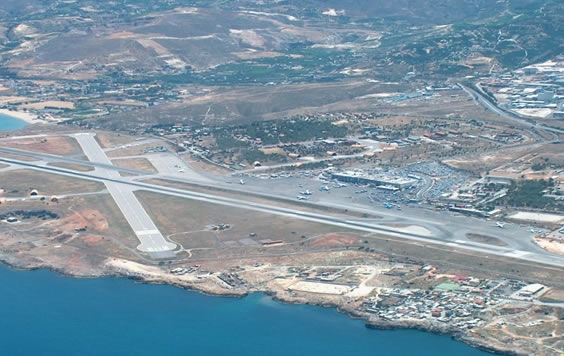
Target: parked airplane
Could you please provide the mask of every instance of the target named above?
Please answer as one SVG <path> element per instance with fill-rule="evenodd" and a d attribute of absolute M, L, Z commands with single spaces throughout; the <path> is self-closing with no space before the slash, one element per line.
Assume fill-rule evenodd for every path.
<path fill-rule="evenodd" d="M 300 192 L 300 194 L 310 196 L 308 195 L 313 195 L 311 194 L 313 193 L 308 190 L 304 190 L 306 191 Z"/>
<path fill-rule="evenodd" d="M 245 185 L 247 183 L 242 179 L 241 178 L 240 183 L 241 185 Z"/>
<path fill-rule="evenodd" d="M 308 197 L 300 195 L 298 195 L 297 198 L 299 200 L 308 200 Z"/>
<path fill-rule="evenodd" d="M 499 228 L 504 228 L 505 224 L 506 225 L 505 223 L 497 222 L 496 222 L 496 226 Z"/>

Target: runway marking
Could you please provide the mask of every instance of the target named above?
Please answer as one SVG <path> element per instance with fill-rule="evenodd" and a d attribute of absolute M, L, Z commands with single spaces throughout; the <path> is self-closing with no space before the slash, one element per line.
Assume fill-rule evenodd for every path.
<path fill-rule="evenodd" d="M 161 232 L 158 230 L 146 230 L 142 231 L 136 231 L 134 232 L 138 235 L 147 235 L 158 234 Z"/>
<path fill-rule="evenodd" d="M 108 181 L 104 183 L 121 211 L 139 240 L 140 244 L 137 248 L 142 251 L 149 252 L 161 252 L 174 250 L 176 245 L 167 241 L 161 233 L 129 187 L 124 184 Z M 108 165 L 112 165 L 112 163 L 105 153 L 94 139 L 93 135 L 81 133 L 75 136 L 84 153 L 91 162 L 103 163 Z M 120 176 L 118 172 L 104 167 L 95 167 L 95 171 L 109 178 L 118 179 Z"/>
<path fill-rule="evenodd" d="M 516 250 L 512 254 L 510 249 L 506 248 L 501 251 L 490 246 L 477 248 L 470 243 L 458 244 L 453 241 L 449 242 L 442 242 L 443 240 L 435 239 L 431 240 L 427 237 L 389 231 L 377 231 L 371 226 L 350 225 L 332 216 L 322 215 L 257 203 L 244 200 L 225 197 L 186 190 L 171 188 L 140 182 L 131 182 L 119 177 L 110 179 L 103 173 L 108 167 L 101 167 L 105 170 L 98 170 L 94 173 L 81 173 L 60 168 L 51 168 L 23 161 L 0 158 L 0 161 L 22 166 L 41 171 L 47 171 L 60 174 L 113 184 L 118 187 L 126 186 L 135 187 L 125 190 L 128 195 L 135 189 L 140 189 L 194 200 L 207 202 L 268 213 L 338 226 L 348 227 L 356 230 L 399 237 L 416 241 L 435 243 L 463 248 L 472 251 L 477 251 L 490 254 L 483 257 L 488 258 L 493 255 L 510 257 L 538 263 L 547 264 L 560 267 L 564 265 L 564 258 L 552 254 L 528 253 Z M 150 239 L 144 236 L 145 243 L 141 243 L 137 248 L 143 251 L 154 251 Z M 173 250 L 175 244 L 166 242 L 169 251 Z M 137 229 L 143 231 L 148 229 Z"/>
<path fill-rule="evenodd" d="M 509 252 L 508 252 L 504 254 L 504 256 L 513 257 L 520 257 L 531 254 L 530 253 L 530 252 L 518 250 L 513 251 Z"/>

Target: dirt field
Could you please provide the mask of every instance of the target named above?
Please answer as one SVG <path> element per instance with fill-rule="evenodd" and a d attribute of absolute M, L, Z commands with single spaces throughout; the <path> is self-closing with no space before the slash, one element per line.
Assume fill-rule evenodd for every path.
<path fill-rule="evenodd" d="M 101 183 L 84 180 L 53 174 L 24 169 L 20 169 L 4 172 L 0 172 L 0 181 L 6 192 L 5 197 L 17 197 L 28 196 L 33 189 L 36 189 L 40 195 L 62 195 L 67 194 L 99 191 L 104 189 L 104 185 Z"/>
<path fill-rule="evenodd" d="M 551 163 L 562 164 L 562 157 L 558 153 L 561 149 L 560 145 L 548 144 L 533 144 L 533 145 L 502 149 L 484 154 L 472 155 L 466 157 L 444 160 L 444 163 L 460 169 L 476 172 L 481 172 L 490 171 L 490 175 L 507 175 L 517 177 L 525 173 L 527 169 L 530 169 L 531 165 L 542 158 L 548 158 Z"/>
<path fill-rule="evenodd" d="M 32 98 L 17 96 L 0 96 L 0 104 L 15 104 L 19 103 L 33 100 Z"/>
<path fill-rule="evenodd" d="M 57 167 L 74 170 L 83 172 L 92 171 L 94 170 L 94 168 L 90 166 L 78 164 L 63 162 L 52 162 L 54 163 L 49 163 L 46 165 Z"/>
<path fill-rule="evenodd" d="M 64 250 L 70 247 L 83 250 L 81 256 L 121 256 L 129 258 L 134 258 L 135 249 L 139 242 L 112 198 L 108 193 L 95 195 L 60 198 L 58 202 L 35 200 L 18 201 L 0 205 L 0 212 L 4 213 L 15 210 L 46 210 L 59 215 L 58 219 L 45 220 L 35 219 L 29 219 L 17 225 L 11 226 L 15 231 L 19 231 L 18 236 L 19 241 L 33 241 L 36 246 L 44 247 L 49 246 L 58 246 L 55 254 L 51 248 L 47 248 L 53 256 L 60 254 L 64 257 Z M 40 250 L 34 250 L 34 254 L 41 254 Z M 72 261 L 62 261 L 68 264 Z"/>
<path fill-rule="evenodd" d="M 264 213 L 175 197 L 171 197 L 149 192 L 137 192 L 136 194 L 163 233 L 167 235 L 172 235 L 173 240 L 183 245 L 184 248 L 196 248 L 209 247 L 224 248 L 232 246 L 243 247 L 261 247 L 261 240 L 281 240 L 285 243 L 298 243 L 311 237 L 344 230 L 341 228 L 320 224 Z M 229 228 L 222 231 L 212 231 L 211 225 L 230 224 Z"/>
<path fill-rule="evenodd" d="M 193 160 L 188 153 L 185 155 L 181 155 L 181 157 L 189 166 L 198 171 L 201 171 L 218 175 L 222 175 L 230 173 L 231 171 L 206 162 L 199 160 Z"/>
<path fill-rule="evenodd" d="M 136 248 L 140 243 L 109 193 L 85 197 L 76 197 L 71 200 L 73 214 L 65 221 L 70 230 L 74 230 L 76 228 L 87 227 L 85 234 L 90 235 L 94 234 L 113 239 L 130 248 Z M 94 239 L 89 238 L 90 245 Z"/>
<path fill-rule="evenodd" d="M 335 247 L 351 245 L 357 244 L 361 242 L 359 238 L 351 235 L 343 234 L 332 233 L 313 239 L 309 244 L 310 246 L 329 247 Z"/>
<path fill-rule="evenodd" d="M 132 143 L 135 139 L 134 137 L 126 135 L 107 132 L 97 132 L 95 138 L 102 148 L 110 148 L 116 146 Z"/>
<path fill-rule="evenodd" d="M 22 161 L 29 162 L 39 161 L 39 159 L 22 155 L 8 153 L 0 152 L 0 158 L 11 159 L 18 160 Z"/>
<path fill-rule="evenodd" d="M 43 153 L 46 153 L 58 155 L 69 155 L 82 153 L 80 147 L 74 138 L 62 136 L 50 136 L 48 137 L 38 137 L 13 140 L 0 141 L 0 145 L 2 146 L 25 150 Z"/>
<path fill-rule="evenodd" d="M 350 287 L 342 285 L 338 285 L 325 283 L 311 282 L 301 281 L 291 285 L 289 288 L 293 291 L 307 292 L 312 293 L 328 294 L 341 295 L 346 293 L 350 291 Z"/>
<path fill-rule="evenodd" d="M 62 219 L 57 221 L 55 225 L 59 228 L 65 231 L 69 231 L 81 229 L 85 229 L 97 232 L 102 232 L 108 229 L 108 222 L 99 210 L 89 208 L 74 209 L 72 214 Z"/>
<path fill-rule="evenodd" d="M 564 242 L 563 242 L 559 240 L 548 238 L 542 238 L 536 237 L 534 240 L 536 244 L 543 248 L 544 249 L 553 253 L 558 254 L 564 255 Z"/>
<path fill-rule="evenodd" d="M 43 102 L 32 103 L 30 104 L 25 104 L 20 106 L 21 108 L 34 109 L 39 109 L 39 110 L 47 108 L 53 108 L 70 109 L 74 109 L 74 103 L 65 101 L 45 101 Z"/>
<path fill-rule="evenodd" d="M 560 302 L 560 303 L 564 302 L 564 289 L 560 288 L 551 288 L 549 291 L 542 295 L 540 299 L 541 301 L 546 302 Z"/>
<path fill-rule="evenodd" d="M 153 173 L 157 173 L 156 169 L 150 162 L 150 161 L 145 158 L 133 158 L 129 159 L 115 159 L 111 162 L 116 166 L 123 168 L 135 169 Z"/>
<path fill-rule="evenodd" d="M 100 105 L 121 106 L 142 107 L 146 107 L 147 103 L 135 100 L 127 99 L 123 100 L 105 100 L 97 101 L 96 103 Z"/>
<path fill-rule="evenodd" d="M 128 156 L 136 156 L 143 155 L 145 149 L 157 146 L 167 146 L 171 151 L 171 147 L 167 144 L 161 143 L 151 143 L 129 147 L 110 151 L 107 152 L 107 156 L 111 158 L 123 157 Z"/>

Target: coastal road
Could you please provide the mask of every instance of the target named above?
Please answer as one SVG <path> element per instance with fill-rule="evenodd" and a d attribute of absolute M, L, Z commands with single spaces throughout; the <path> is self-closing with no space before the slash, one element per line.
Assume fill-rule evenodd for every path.
<path fill-rule="evenodd" d="M 217 204 L 242 209 L 257 211 L 330 225 L 387 236 L 410 240 L 419 245 L 432 244 L 495 256 L 511 257 L 518 260 L 545 264 L 561 268 L 564 267 L 564 257 L 550 253 L 540 249 L 532 249 L 524 250 L 511 247 L 503 247 L 462 240 L 452 239 L 451 234 L 446 238 L 440 234 L 422 234 L 415 232 L 407 232 L 390 226 L 380 225 L 373 222 L 349 217 L 340 217 L 303 211 L 298 209 L 285 208 L 274 205 L 259 203 L 243 199 L 229 198 L 213 194 L 209 194 L 174 188 L 170 188 L 148 183 L 134 181 L 121 177 L 109 177 L 96 171 L 92 172 L 77 172 L 72 170 L 55 167 L 43 166 L 33 162 L 28 162 L 9 159 L 0 159 L 0 161 L 42 171 L 85 179 L 100 181 L 107 183 L 116 183 L 129 186 L 128 192 L 132 194 L 132 190 L 142 190 Z M 140 240 L 146 236 L 141 233 Z M 152 230 L 142 230 L 148 233 Z"/>
<path fill-rule="evenodd" d="M 140 203 L 129 185 L 118 182 L 121 177 L 118 171 L 107 168 L 103 166 L 96 166 L 94 172 L 101 177 L 109 178 L 112 180 L 104 180 L 105 185 L 141 243 L 137 248 L 141 251 L 151 253 L 162 253 L 171 251 L 175 249 L 176 245 L 166 240 Z M 90 161 L 100 163 L 104 165 L 110 166 L 113 165 L 92 135 L 93 134 L 83 133 L 73 135 Z"/>

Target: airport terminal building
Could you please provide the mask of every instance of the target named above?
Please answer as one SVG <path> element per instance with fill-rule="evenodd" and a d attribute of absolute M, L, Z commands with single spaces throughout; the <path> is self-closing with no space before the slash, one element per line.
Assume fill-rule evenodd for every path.
<path fill-rule="evenodd" d="M 418 182 L 416 179 L 393 176 L 381 175 L 369 175 L 358 172 L 350 171 L 346 171 L 348 172 L 332 173 L 331 178 L 344 182 L 356 184 L 367 184 L 377 186 L 383 186 L 392 187 L 396 188 L 400 190 L 408 188 L 414 185 Z"/>

